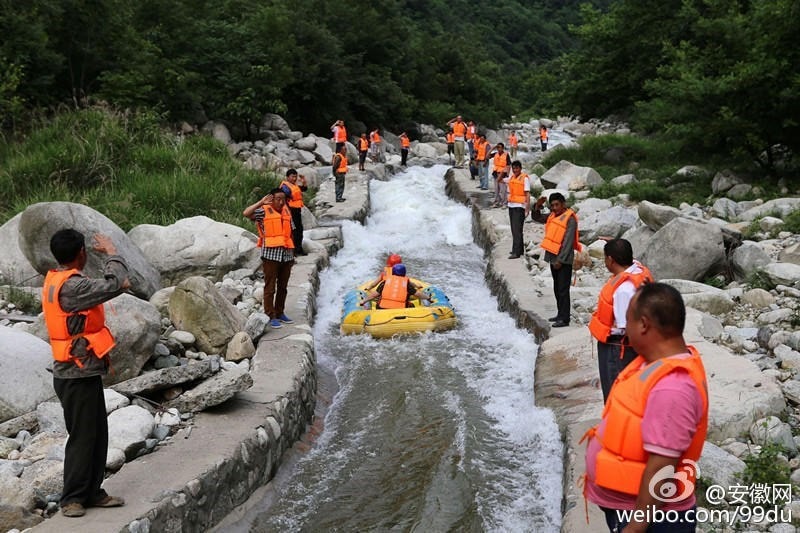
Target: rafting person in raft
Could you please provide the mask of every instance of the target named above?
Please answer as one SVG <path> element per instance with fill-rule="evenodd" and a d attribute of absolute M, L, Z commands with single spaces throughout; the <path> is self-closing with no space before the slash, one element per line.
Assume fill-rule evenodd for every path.
<path fill-rule="evenodd" d="M 389 309 L 414 307 L 409 298 L 414 297 L 430 302 L 432 297 L 418 288 L 414 283 L 410 281 L 406 274 L 406 267 L 401 262 L 392 266 L 391 274 L 378 283 L 377 287 L 364 300 L 364 304 L 368 304 L 371 300 L 381 297 L 377 305 L 377 309 Z"/>
<path fill-rule="evenodd" d="M 386 261 L 386 265 L 381 271 L 380 275 L 368 285 L 363 290 L 370 291 L 376 288 L 381 281 L 385 280 L 388 276 L 392 274 L 392 269 L 394 265 L 402 263 L 402 259 L 400 255 L 393 253 L 388 256 Z"/>

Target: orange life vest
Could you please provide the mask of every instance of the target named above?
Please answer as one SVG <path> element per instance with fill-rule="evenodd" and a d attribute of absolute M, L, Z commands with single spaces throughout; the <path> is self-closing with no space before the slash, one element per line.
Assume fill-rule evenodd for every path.
<path fill-rule="evenodd" d="M 368 140 L 363 138 L 359 138 L 359 151 L 367 151 L 369 144 Z"/>
<path fill-rule="evenodd" d="M 473 125 L 468 127 L 466 136 L 467 140 L 473 140 L 477 137 L 476 132 L 476 127 Z"/>
<path fill-rule="evenodd" d="M 381 294 L 381 298 L 378 307 L 385 309 L 405 308 L 408 296 L 408 286 L 409 278 L 405 276 L 388 275 L 385 280 Z"/>
<path fill-rule="evenodd" d="M 567 227 L 568 217 L 574 217 L 577 223 L 578 219 L 577 215 L 569 207 L 559 217 L 552 213 L 548 216 L 545 226 L 545 234 L 540 246 L 547 251 L 557 255 L 559 253 Z M 576 225 L 573 247 L 576 251 L 580 249 L 578 229 Z"/>
<path fill-rule="evenodd" d="M 518 140 L 515 134 L 513 132 L 509 137 L 509 143 L 511 147 L 517 147 L 518 145 Z"/>
<path fill-rule="evenodd" d="M 382 269 L 380 276 L 380 279 L 383 280 L 387 278 L 392 275 L 392 268 L 391 266 L 387 266 Z"/>
<path fill-rule="evenodd" d="M 528 175 L 522 171 L 519 176 L 515 177 L 512 173 L 508 182 L 508 203 L 518 203 L 523 204 L 526 202 L 526 198 L 524 188 L 524 182 Z"/>
<path fill-rule="evenodd" d="M 589 326 L 589 330 L 593 337 L 602 342 L 606 341 L 611 332 L 614 322 L 613 296 L 619 286 L 627 281 L 631 281 L 637 289 L 643 282 L 653 282 L 653 277 L 649 269 L 637 261 L 634 262 L 641 268 L 642 272 L 638 273 L 623 272 L 610 278 L 604 285 L 600 292 L 596 311 L 593 314 Z"/>
<path fill-rule="evenodd" d="M 370 135 L 370 139 L 371 143 L 379 143 L 381 142 L 381 138 L 379 134 L 376 132 L 372 132 Z"/>
<path fill-rule="evenodd" d="M 484 161 L 486 160 L 489 148 L 489 144 L 487 141 L 481 142 L 479 139 L 475 145 L 476 157 L 476 161 Z"/>
<path fill-rule="evenodd" d="M 540 140 L 543 142 L 547 142 L 548 138 L 548 130 L 541 127 L 539 132 L 540 134 Z"/>
<path fill-rule="evenodd" d="M 708 395 L 705 369 L 698 353 L 694 347 L 688 346 L 691 356 L 683 359 L 673 358 L 660 359 L 642 368 L 645 359 L 640 355 L 621 372 L 615 381 L 604 409 L 602 417 L 606 422 L 602 437 L 597 435 L 597 425 L 586 433 L 591 438 L 598 438 L 601 448 L 596 457 L 595 479 L 590 480 L 598 486 L 631 495 L 637 495 L 649 455 L 644 449 L 641 426 L 650 390 L 666 375 L 679 369 L 685 370 L 696 385 L 703 403 L 703 414 L 688 448 L 681 456 L 678 465 L 678 471 L 685 460 L 697 461 L 701 454 L 706 436 L 708 423 Z M 695 468 L 685 468 L 689 483 L 695 483 Z"/>
<path fill-rule="evenodd" d="M 272 207 L 264 206 L 265 215 L 261 225 L 256 224 L 259 234 L 258 247 L 265 246 L 270 248 L 277 247 L 294 248 L 291 231 L 291 215 L 288 209 L 284 207 L 281 213 L 277 212 Z"/>
<path fill-rule="evenodd" d="M 508 155 L 505 151 L 502 154 L 498 153 L 494 155 L 493 162 L 493 167 L 494 171 L 498 173 L 505 172 L 508 166 Z"/>
<path fill-rule="evenodd" d="M 448 132 L 447 134 L 446 132 L 446 143 L 449 144 L 453 144 L 454 142 L 454 135 L 452 132 Z"/>
<path fill-rule="evenodd" d="M 410 147 L 410 141 L 408 137 L 406 136 L 401 136 L 400 139 L 401 143 L 401 147 L 406 149 Z"/>
<path fill-rule="evenodd" d="M 336 168 L 335 173 L 346 173 L 347 171 L 347 156 L 339 153 L 335 154 L 340 157 L 339 165 Z"/>
<path fill-rule="evenodd" d="M 467 129 L 467 125 L 462 121 L 453 123 L 452 128 L 454 136 L 463 137 L 465 136 Z"/>
<path fill-rule="evenodd" d="M 54 359 L 59 362 L 73 362 L 80 367 L 84 366 L 72 356 L 71 349 L 74 339 L 84 337 L 88 343 L 86 352 L 91 351 L 99 358 L 106 357 L 115 344 L 114 338 L 105 323 L 105 315 L 103 305 L 99 304 L 86 310 L 70 313 L 62 309 L 58 300 L 61 288 L 70 277 L 80 273 L 76 268 L 67 270 L 50 270 L 47 274 L 44 281 L 42 300 L 42 307 L 49 336 Z M 72 336 L 68 332 L 67 319 L 74 315 L 81 315 L 85 317 L 84 332 Z"/>
<path fill-rule="evenodd" d="M 341 125 L 336 128 L 334 136 L 335 142 L 342 143 L 347 141 L 347 134 L 345 126 Z"/>
<path fill-rule="evenodd" d="M 287 200 L 287 205 L 292 208 L 303 208 L 303 201 L 302 192 L 299 186 L 288 181 L 284 180 L 281 184 L 281 187 L 286 186 L 291 190 L 291 196 Z"/>

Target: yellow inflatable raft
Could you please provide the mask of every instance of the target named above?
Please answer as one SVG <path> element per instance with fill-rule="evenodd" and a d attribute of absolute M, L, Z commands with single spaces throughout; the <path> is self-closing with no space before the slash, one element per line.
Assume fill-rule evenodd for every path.
<path fill-rule="evenodd" d="M 396 309 L 377 309 L 375 300 L 368 302 L 365 309 L 364 301 L 368 294 L 364 288 L 371 282 L 365 283 L 347 293 L 345 297 L 340 330 L 344 335 L 366 333 L 378 338 L 386 338 L 396 335 L 448 330 L 456 326 L 457 320 L 453 307 L 442 290 L 423 281 L 411 278 L 412 282 L 432 298 L 430 302 L 421 302 L 416 298 L 411 299 L 415 307 Z"/>

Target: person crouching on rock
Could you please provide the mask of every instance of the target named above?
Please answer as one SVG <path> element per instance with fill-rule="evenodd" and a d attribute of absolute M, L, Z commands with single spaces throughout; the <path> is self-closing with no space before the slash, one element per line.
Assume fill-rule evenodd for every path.
<path fill-rule="evenodd" d="M 259 237 L 257 245 L 261 250 L 262 265 L 265 281 L 263 306 L 270 319 L 269 325 L 274 329 L 281 328 L 283 324 L 290 324 L 294 321 L 286 315 L 284 309 L 291 270 L 294 263 L 294 245 L 292 239 L 293 224 L 291 215 L 285 204 L 286 196 L 282 188 L 276 188 L 260 200 L 243 211 L 243 215 L 255 222 Z"/>
<path fill-rule="evenodd" d="M 62 407 L 67 431 L 69 435 L 65 450 L 64 469 L 64 484 L 60 501 L 62 515 L 69 517 L 82 517 L 86 507 L 116 507 L 124 505 L 124 499 L 107 494 L 101 487 L 104 477 L 108 445 L 108 426 L 102 379 L 109 366 L 109 353 L 116 343 L 106 324 L 103 303 L 117 296 L 130 286 L 127 266 L 109 237 L 99 234 L 93 237 L 93 250 L 107 256 L 102 278 L 95 279 L 85 276 L 82 271 L 87 263 L 87 254 L 84 235 L 75 229 L 63 229 L 55 233 L 50 240 L 50 249 L 60 267 L 47 273 L 43 287 L 42 305 L 54 359 L 53 370 L 53 385 Z"/>

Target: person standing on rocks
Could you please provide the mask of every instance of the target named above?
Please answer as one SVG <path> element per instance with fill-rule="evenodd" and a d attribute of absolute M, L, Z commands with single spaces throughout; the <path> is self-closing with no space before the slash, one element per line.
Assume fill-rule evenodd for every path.
<path fill-rule="evenodd" d="M 293 223 L 292 238 L 294 246 L 294 254 L 302 256 L 307 254 L 302 249 L 303 236 L 302 209 L 304 205 L 303 200 L 303 194 L 307 189 L 307 181 L 305 175 L 299 175 L 295 169 L 292 168 L 286 171 L 286 179 L 279 185 L 286 195 L 288 208 L 291 214 Z"/>
<path fill-rule="evenodd" d="M 597 307 L 589 324 L 590 333 L 597 340 L 599 373 L 604 403 L 606 402 L 612 385 L 618 374 L 639 354 L 627 341 L 626 332 L 626 313 L 632 298 L 639 286 L 654 279 L 648 268 L 634 260 L 631 243 L 624 239 L 612 239 L 607 241 L 604 247 L 605 265 L 612 275 L 602 288 L 599 295 Z"/>
<path fill-rule="evenodd" d="M 108 445 L 108 427 L 102 379 L 109 369 L 109 353 L 116 343 L 106 324 L 103 303 L 114 298 L 130 286 L 127 264 L 118 254 L 111 238 L 97 233 L 93 239 L 93 250 L 107 256 L 102 280 L 90 278 L 82 274 L 88 259 L 84 235 L 75 229 L 63 229 L 55 233 L 50 240 L 50 250 L 59 265 L 57 269 L 49 271 L 45 277 L 42 296 L 42 307 L 54 358 L 53 371 L 53 385 L 63 409 L 64 419 L 69 436 L 65 450 L 63 485 L 60 503 L 63 516 L 78 517 L 85 515 L 85 507 L 116 507 L 124 505 L 124 499 L 107 494 L 101 487 L 104 477 Z"/>
<path fill-rule="evenodd" d="M 343 202 L 346 200 L 343 196 L 345 185 L 345 181 L 347 170 L 347 150 L 345 145 L 344 144 L 334 156 L 332 163 L 332 165 L 335 181 L 335 202 Z"/>
<path fill-rule="evenodd" d="M 479 187 L 482 190 L 488 190 L 488 160 L 490 149 L 489 143 L 486 139 L 485 134 L 480 133 L 475 143 L 475 160 L 478 170 L 478 176 L 480 180 Z"/>
<path fill-rule="evenodd" d="M 504 151 L 505 147 L 503 143 L 498 143 L 489 155 L 492 158 L 493 168 L 492 176 L 494 177 L 496 186 L 495 193 L 495 199 L 493 207 L 507 207 L 507 177 L 511 161 L 508 153 Z"/>
<path fill-rule="evenodd" d="M 455 160 L 453 159 L 454 153 L 454 135 L 452 131 L 448 131 L 445 136 L 446 140 L 447 148 L 448 158 L 451 163 Z"/>
<path fill-rule="evenodd" d="M 548 142 L 548 138 L 549 136 L 547 127 L 543 125 L 540 125 L 539 130 L 539 138 L 541 146 L 541 151 L 543 152 L 547 150 Z"/>
<path fill-rule="evenodd" d="M 410 140 L 406 132 L 402 132 L 399 137 L 401 145 L 401 166 L 407 166 L 407 160 L 410 147 Z"/>
<path fill-rule="evenodd" d="M 333 140 L 335 144 L 335 151 L 338 152 L 342 146 L 346 144 L 347 140 L 347 134 L 345 126 L 343 120 L 338 120 L 331 126 L 331 130 L 333 134 Z"/>
<path fill-rule="evenodd" d="M 258 245 L 261 250 L 262 267 L 264 275 L 264 309 L 270 320 L 269 325 L 274 329 L 281 328 L 283 324 L 290 324 L 294 321 L 286 315 L 284 310 L 288 289 L 288 283 L 294 262 L 294 245 L 292 239 L 292 216 L 285 204 L 286 198 L 284 191 L 280 188 L 276 188 L 260 200 L 243 211 L 243 215 L 256 223 L 259 236 Z"/>
<path fill-rule="evenodd" d="M 467 125 L 463 120 L 460 114 L 446 123 L 451 127 L 453 133 L 454 145 L 455 166 L 461 168 L 465 161 L 465 143 L 467 131 Z"/>
<path fill-rule="evenodd" d="M 527 174 L 522 172 L 522 166 L 520 161 L 515 161 L 511 164 L 512 174 L 507 180 L 508 194 L 507 203 L 508 207 L 512 238 L 512 248 L 508 259 L 516 259 L 522 256 L 524 252 L 523 230 L 524 222 L 530 211 L 530 180 Z"/>
<path fill-rule="evenodd" d="M 380 162 L 382 158 L 382 140 L 379 132 L 379 128 L 375 128 L 370 134 L 370 157 L 373 162 Z"/>
<path fill-rule="evenodd" d="M 362 133 L 358 141 L 359 161 L 359 171 L 365 171 L 365 163 L 368 152 L 370 145 L 366 133 Z"/>
<path fill-rule="evenodd" d="M 681 294 L 674 288 L 661 282 L 640 285 L 629 305 L 626 319 L 629 342 L 640 354 L 621 372 L 612 388 L 599 425 L 589 430 L 584 437 L 589 439 L 585 459 L 586 470 L 584 492 L 586 498 L 602 508 L 610 532 L 694 532 L 696 501 L 694 491 L 697 473 L 696 464 L 700 457 L 707 432 L 708 420 L 707 379 L 701 357 L 693 347 L 687 345 L 683 336 L 686 313 Z M 670 522 L 653 520 L 657 509 L 667 514 Z M 637 511 L 634 515 L 623 516 L 622 511 Z"/>
<path fill-rule="evenodd" d="M 562 193 L 556 192 L 550 195 L 549 200 L 550 211 L 549 215 L 542 215 L 541 209 L 545 201 L 545 197 L 540 197 L 534 206 L 532 213 L 532 220 L 545 224 L 545 233 L 541 246 L 545 251 L 545 261 L 549 263 L 554 284 L 554 292 L 558 310 L 557 315 L 548 319 L 553 322 L 553 327 L 565 327 L 569 325 L 570 319 L 570 285 L 575 251 L 579 249 L 578 221 L 577 216 L 572 210 L 566 207 L 566 201 Z"/>
<path fill-rule="evenodd" d="M 510 155 L 512 159 L 516 159 L 518 151 L 518 138 L 515 131 L 511 131 L 508 138 Z"/>

